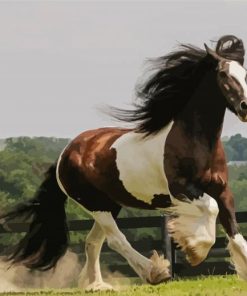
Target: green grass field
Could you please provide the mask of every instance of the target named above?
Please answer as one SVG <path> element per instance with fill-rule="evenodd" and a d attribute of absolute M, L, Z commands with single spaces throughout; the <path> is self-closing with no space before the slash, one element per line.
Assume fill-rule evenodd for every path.
<path fill-rule="evenodd" d="M 18 292 L 0 293 L 2 295 L 27 295 L 31 296 L 40 295 L 46 296 L 47 295 L 68 295 L 107 296 L 146 296 L 150 295 L 179 296 L 183 295 L 190 296 L 238 296 L 247 295 L 247 282 L 240 280 L 235 276 L 212 276 L 208 277 L 202 277 L 197 279 L 179 280 L 156 286 L 146 285 L 131 285 L 131 286 L 122 284 L 119 288 L 119 291 L 113 292 L 108 291 L 104 292 L 90 293 L 86 293 L 78 289 L 56 290 L 32 290 L 24 292 Z"/>

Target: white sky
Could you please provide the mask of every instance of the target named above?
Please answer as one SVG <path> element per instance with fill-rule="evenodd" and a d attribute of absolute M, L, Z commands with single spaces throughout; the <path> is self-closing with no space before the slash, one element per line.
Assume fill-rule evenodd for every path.
<path fill-rule="evenodd" d="M 189 43 L 202 47 L 205 41 L 211 46 L 210 40 L 216 39 L 225 34 L 234 34 L 242 38 L 247 48 L 247 2 L 241 1 L 139 1 L 62 1 L 10 1 L 0 1 L 0 138 L 23 135 L 34 136 L 42 136 L 73 137 L 85 129 L 116 124 L 96 110 L 96 107 L 104 103 L 126 108 L 133 99 L 133 89 L 136 81 L 142 72 L 142 65 L 145 58 L 166 54 L 173 49 L 177 42 Z M 225 124 L 224 135 L 229 135 L 240 132 L 247 137 L 247 126 L 228 113 Z"/>

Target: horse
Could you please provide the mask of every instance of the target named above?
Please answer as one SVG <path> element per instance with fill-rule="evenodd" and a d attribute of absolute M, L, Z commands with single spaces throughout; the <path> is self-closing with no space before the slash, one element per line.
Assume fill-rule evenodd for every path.
<path fill-rule="evenodd" d="M 85 131 L 72 140 L 64 149 L 56 162 L 46 173 L 46 177 L 33 198 L 27 202 L 19 205 L 1 216 L 5 223 L 17 217 L 28 218 L 31 223 L 28 231 L 8 258 L 14 264 L 23 264 L 30 269 L 47 270 L 54 267 L 67 248 L 69 239 L 65 208 L 66 200 L 70 197 L 93 218 L 95 222 L 85 241 L 86 261 L 79 278 L 79 287 L 89 290 L 112 289 L 110 285 L 103 281 L 100 269 L 100 251 L 105 238 L 108 246 L 123 256 L 139 277 L 145 282 L 156 284 L 167 281 L 170 277 L 168 260 L 154 252 L 151 258 L 146 258 L 133 248 L 116 224 L 116 218 L 123 206 L 144 209 L 156 209 L 169 216 L 168 228 L 170 235 L 186 255 L 188 261 L 193 267 L 202 262 L 215 242 L 216 220 L 218 215 L 229 241 L 227 247 L 236 270 L 240 277 L 247 281 L 247 243 L 239 231 L 235 217 L 234 198 L 229 187 L 226 160 L 221 138 L 222 127 L 226 109 L 232 110 L 242 122 L 247 122 L 247 95 L 246 72 L 243 66 L 244 50 L 242 40 L 231 35 L 220 38 L 214 51 L 205 44 L 205 50 L 191 45 L 182 45 L 178 50 L 156 59 L 151 60 L 152 74 L 145 82 L 137 87 L 137 102 L 133 110 L 125 110 L 114 108 L 110 110 L 113 116 L 118 119 L 135 123 L 133 128 L 108 127 Z"/>

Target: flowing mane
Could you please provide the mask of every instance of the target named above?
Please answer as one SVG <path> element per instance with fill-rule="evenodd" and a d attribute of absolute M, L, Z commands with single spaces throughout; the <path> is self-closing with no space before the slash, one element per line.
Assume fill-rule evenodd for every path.
<path fill-rule="evenodd" d="M 193 93 L 194 88 L 196 87 L 204 72 L 203 69 L 207 68 L 205 61 L 207 56 L 205 51 L 190 45 L 181 45 L 180 50 L 158 58 L 149 60 L 150 66 L 150 70 L 155 72 L 149 79 L 142 84 L 136 86 L 136 93 L 138 100 L 134 104 L 135 110 L 127 110 L 111 107 L 111 115 L 118 120 L 128 122 L 137 122 L 135 129 L 139 132 L 145 133 L 148 135 L 158 132 L 179 114 L 184 108 Z"/>

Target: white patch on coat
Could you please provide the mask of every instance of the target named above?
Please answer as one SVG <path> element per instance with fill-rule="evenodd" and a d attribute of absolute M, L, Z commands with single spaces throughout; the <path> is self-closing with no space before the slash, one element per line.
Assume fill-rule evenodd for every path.
<path fill-rule="evenodd" d="M 197 265 L 205 259 L 210 249 L 215 242 L 216 232 L 216 219 L 219 211 L 217 203 L 213 198 L 206 194 L 198 199 L 194 199 L 193 201 L 187 200 L 184 202 L 171 198 L 174 206 L 165 210 L 165 212 L 176 216 L 168 221 L 168 229 L 175 242 L 179 244 L 179 245 L 186 254 L 187 258 L 191 265 Z"/>
<path fill-rule="evenodd" d="M 164 169 L 164 162 L 165 142 L 173 124 L 171 121 L 165 128 L 161 130 L 158 134 L 143 138 L 143 134 L 132 132 L 127 133 L 117 139 L 112 146 L 116 151 L 116 163 L 119 173 L 119 177 L 123 184 L 126 190 L 138 199 L 150 204 L 155 194 L 169 194 L 168 184 Z"/>
<path fill-rule="evenodd" d="M 229 251 L 231 256 L 231 260 L 237 272 L 237 273 L 242 279 L 247 280 L 247 243 L 246 241 L 240 233 L 239 233 L 234 236 L 234 238 L 229 238 L 229 243 L 227 247 Z"/>
<path fill-rule="evenodd" d="M 229 65 L 229 74 L 233 77 L 239 82 L 242 87 L 244 92 L 244 96 L 247 97 L 247 92 L 246 75 L 246 71 L 239 63 L 235 61 L 232 61 L 228 63 Z"/>
<path fill-rule="evenodd" d="M 157 252 L 154 252 L 153 256 L 149 259 L 145 257 L 139 253 L 134 249 L 132 247 L 122 232 L 119 230 L 117 225 L 110 212 L 105 212 L 97 211 L 92 213 L 93 218 L 95 219 L 102 229 L 107 239 L 108 246 L 117 252 L 121 255 L 127 260 L 129 264 L 135 271 L 143 281 L 155 284 L 165 280 L 170 277 L 169 272 L 169 261 L 164 259 L 163 256 L 158 256 Z"/>

